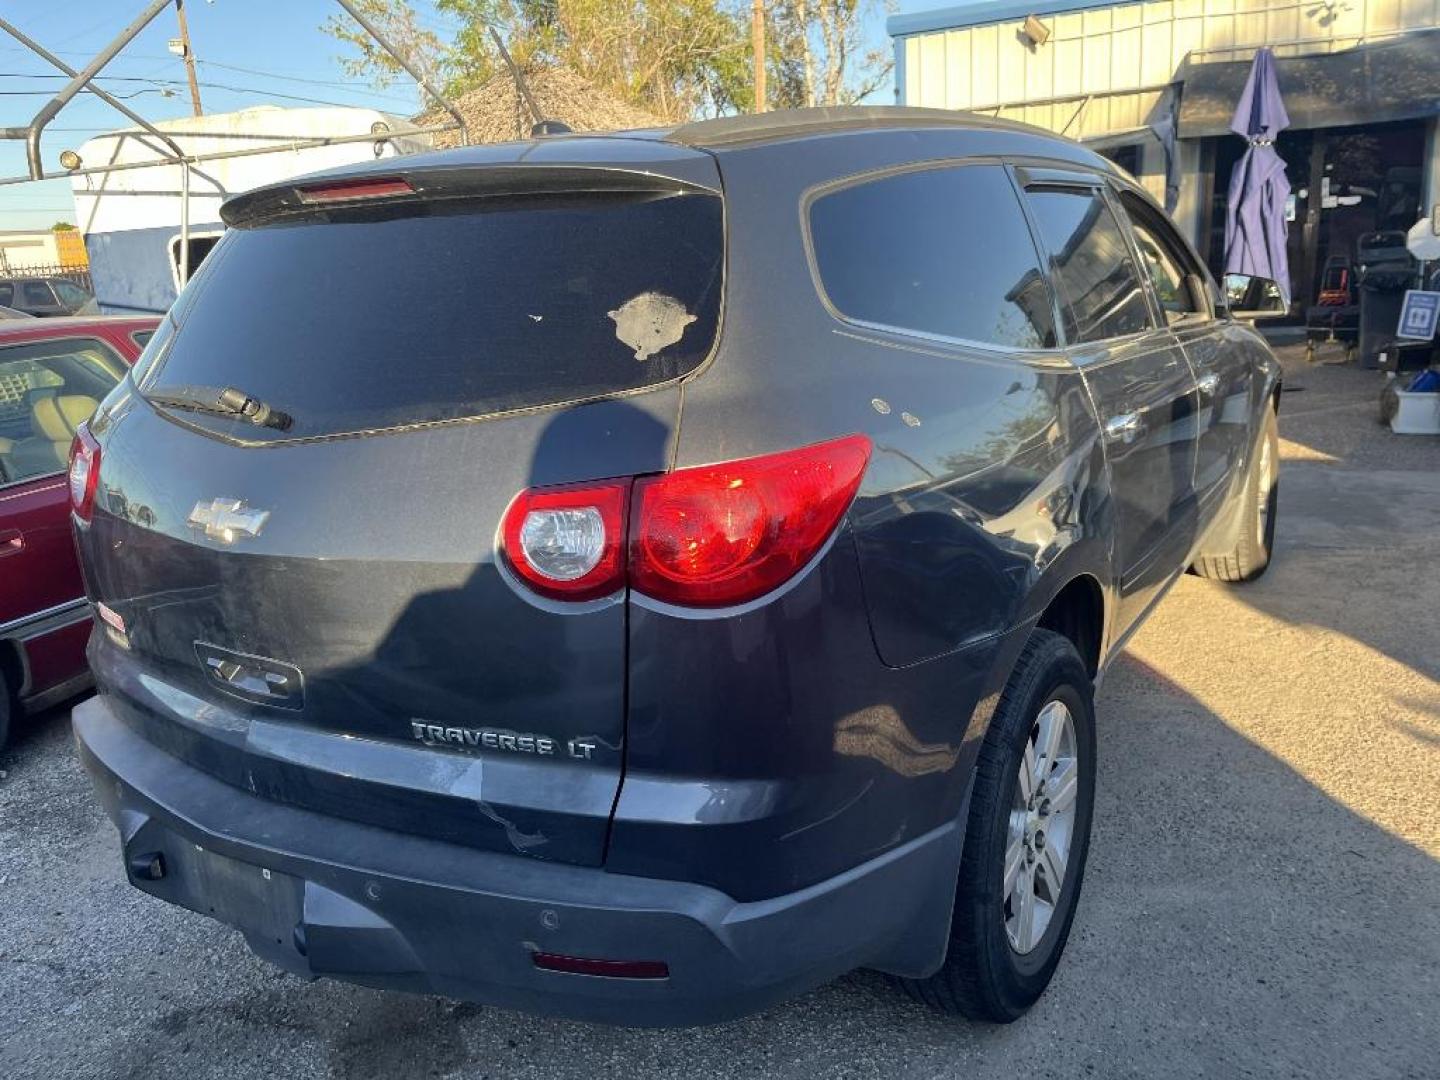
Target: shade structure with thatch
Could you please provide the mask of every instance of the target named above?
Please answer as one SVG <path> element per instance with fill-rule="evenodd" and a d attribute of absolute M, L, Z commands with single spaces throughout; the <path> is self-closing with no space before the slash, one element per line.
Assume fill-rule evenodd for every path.
<path fill-rule="evenodd" d="M 544 119 L 562 121 L 575 131 L 613 131 L 666 126 L 661 119 L 614 97 L 567 68 L 535 65 L 525 71 L 525 81 Z M 502 70 L 481 85 L 454 99 L 453 103 L 466 120 L 471 142 L 500 142 L 529 138 L 533 119 L 508 70 Z M 433 109 L 416 118 L 416 123 L 426 126 L 444 123 L 452 119 L 444 110 Z M 434 145 L 439 149 L 461 144 L 460 132 L 452 130 L 434 135 Z"/>

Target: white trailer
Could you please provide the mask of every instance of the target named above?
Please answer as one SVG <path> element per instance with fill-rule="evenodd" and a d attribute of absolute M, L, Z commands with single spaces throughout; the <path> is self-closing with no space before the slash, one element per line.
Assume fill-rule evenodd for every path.
<path fill-rule="evenodd" d="M 344 107 L 279 108 L 267 106 L 154 124 L 193 164 L 175 164 L 175 152 L 139 126 L 104 134 L 82 144 L 71 180 L 77 219 L 88 252 L 95 295 L 102 310 L 111 313 L 161 313 L 171 305 L 184 281 L 224 231 L 218 211 L 223 199 L 249 189 L 336 166 L 430 149 L 430 136 L 406 119 L 372 109 Z"/>

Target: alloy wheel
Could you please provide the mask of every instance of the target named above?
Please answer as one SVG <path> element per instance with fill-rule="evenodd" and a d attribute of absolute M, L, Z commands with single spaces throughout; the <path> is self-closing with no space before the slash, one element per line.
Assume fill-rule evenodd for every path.
<path fill-rule="evenodd" d="M 1079 763 L 1074 719 L 1068 707 L 1060 700 L 1051 700 L 1038 711 L 1020 763 L 1008 828 L 1003 883 L 1005 929 L 1012 948 L 1021 955 L 1031 952 L 1043 937 L 1058 907 L 1074 836 L 1079 779 Z"/>

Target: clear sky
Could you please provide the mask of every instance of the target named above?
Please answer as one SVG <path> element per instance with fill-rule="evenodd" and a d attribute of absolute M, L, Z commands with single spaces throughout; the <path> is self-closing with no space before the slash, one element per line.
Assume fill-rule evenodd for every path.
<path fill-rule="evenodd" d="M 397 81 L 381 93 L 343 74 L 337 59 L 344 47 L 319 29 L 329 14 L 344 12 L 333 0 L 186 0 L 186 11 L 201 84 L 202 104 L 207 112 L 229 111 L 262 103 L 297 106 L 316 102 L 369 106 L 408 115 L 416 110 L 418 95 L 410 80 Z M 168 51 L 167 40 L 178 35 L 175 11 L 171 8 L 162 11 L 106 69 L 100 84 L 151 121 L 189 116 L 190 105 L 183 61 Z M 145 7 L 145 0 L 4 0 L 3 16 L 75 68 L 84 64 Z M 0 126 L 24 126 L 65 79 L 9 37 L 0 32 Z M 74 220 L 69 182 L 63 180 L 0 187 L 0 229 L 47 227 L 58 220 Z M 82 94 L 47 129 L 42 145 L 46 170 L 58 170 L 58 154 L 102 132 L 129 125 L 128 121 L 99 100 Z M 432 0 L 412 0 L 422 23 L 448 38 L 455 21 L 435 9 Z M 0 142 L 0 177 L 26 172 L 22 142 Z M 884 18 L 877 7 L 866 34 L 876 46 L 885 43 Z M 900 9 L 908 12 L 942 5 L 947 0 L 901 0 Z M 871 100 L 888 104 L 892 93 L 886 86 Z"/>

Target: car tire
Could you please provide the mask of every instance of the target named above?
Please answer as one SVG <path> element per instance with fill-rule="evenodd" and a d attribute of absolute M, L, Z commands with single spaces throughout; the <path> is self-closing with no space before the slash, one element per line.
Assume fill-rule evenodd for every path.
<path fill-rule="evenodd" d="M 0 666 L 0 750 L 5 749 L 9 741 L 12 715 L 14 711 L 12 696 L 4 673 L 3 666 Z"/>
<path fill-rule="evenodd" d="M 1067 940 L 1083 878 L 1093 810 L 1095 759 L 1093 685 L 1073 642 L 1051 631 L 1036 629 L 1025 646 L 997 706 L 981 748 L 970 803 L 947 956 L 939 971 L 926 979 L 899 981 L 913 997 L 941 1012 L 1006 1024 L 1023 1016 L 1049 984 Z M 1058 827 L 1063 811 L 1050 811 L 1047 791 L 1070 810 L 1067 833 L 1061 846 Z M 1028 937 L 1019 939 L 1027 883 L 1031 918 Z M 1063 864 L 1058 891 L 1054 891 L 1047 876 L 1059 855 Z M 1043 750 L 1055 724 L 1062 724 L 1059 741 L 1050 740 L 1049 762 Z M 1029 800 L 1022 788 L 1022 762 L 1031 777 Z M 1056 826 L 1048 843 L 1037 823 Z M 1016 867 L 1017 842 L 1020 858 L 1031 861 Z M 1036 922 L 1045 908 L 1043 930 Z"/>
<path fill-rule="evenodd" d="M 1202 577 L 1233 583 L 1251 582 L 1263 575 L 1272 559 L 1278 509 L 1279 465 L 1278 426 L 1274 410 L 1267 407 L 1252 466 L 1247 475 L 1242 500 L 1238 540 L 1234 549 L 1222 555 L 1198 557 L 1192 567 L 1193 572 Z"/>

